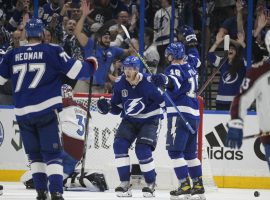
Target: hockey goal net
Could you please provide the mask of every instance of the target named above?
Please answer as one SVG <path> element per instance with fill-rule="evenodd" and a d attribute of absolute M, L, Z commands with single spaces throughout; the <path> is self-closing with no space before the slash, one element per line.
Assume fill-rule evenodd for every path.
<path fill-rule="evenodd" d="M 92 118 L 90 124 L 90 131 L 89 135 L 90 139 L 90 146 L 87 152 L 86 161 L 86 169 L 102 171 L 104 173 L 110 188 L 113 188 L 119 184 L 119 180 L 114 162 L 113 143 L 114 136 L 121 120 L 120 116 L 110 115 L 112 114 L 103 115 L 97 112 L 97 100 L 102 96 L 108 99 L 112 98 L 110 94 L 92 94 L 90 110 Z M 166 150 L 165 151 L 166 133 L 166 118 L 162 123 L 162 127 L 159 136 L 157 147 L 153 154 L 154 156 L 157 174 L 157 187 L 160 189 L 170 189 L 175 188 L 178 184 L 172 166 Z M 203 99 L 199 96 L 201 120 L 198 133 L 198 158 L 202 161 L 203 169 L 203 178 L 206 189 L 211 190 L 216 188 L 212 175 L 207 153 L 204 146 L 203 138 Z M 88 94 L 82 93 L 76 93 L 74 96 L 74 100 L 87 106 L 88 98 Z M 135 167 L 139 165 L 134 151 L 134 146 L 132 146 L 129 152 L 132 166 Z M 137 182 L 143 184 L 143 180 L 138 179 Z M 137 170 L 135 169 L 135 174 Z"/>

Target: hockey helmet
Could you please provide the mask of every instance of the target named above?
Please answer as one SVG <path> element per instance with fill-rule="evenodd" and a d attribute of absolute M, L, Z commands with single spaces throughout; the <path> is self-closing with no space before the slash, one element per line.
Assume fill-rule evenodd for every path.
<path fill-rule="evenodd" d="M 67 84 L 63 84 L 61 88 L 62 97 L 65 98 L 73 98 L 73 94 L 72 87 L 71 86 Z"/>
<path fill-rule="evenodd" d="M 44 29 L 44 25 L 42 21 L 43 20 L 38 19 L 33 17 L 33 18 L 30 19 L 26 24 L 25 28 L 27 36 L 27 37 L 38 38 L 36 37 L 41 37 L 43 33 Z"/>
<path fill-rule="evenodd" d="M 175 42 L 177 43 L 172 43 L 168 45 L 165 51 L 165 57 L 167 57 L 171 55 L 172 57 L 172 59 L 179 60 L 183 59 L 185 55 L 185 49 L 184 44 L 180 42 Z"/>
<path fill-rule="evenodd" d="M 135 69 L 139 70 L 140 68 L 140 61 L 138 57 L 134 56 L 129 56 L 123 61 L 123 65 L 124 69 L 126 67 L 133 67 Z"/>

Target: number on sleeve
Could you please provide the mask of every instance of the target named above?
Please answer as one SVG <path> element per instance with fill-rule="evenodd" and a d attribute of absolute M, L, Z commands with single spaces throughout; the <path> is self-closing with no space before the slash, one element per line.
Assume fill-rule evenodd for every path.
<path fill-rule="evenodd" d="M 249 88 L 250 80 L 250 79 L 246 77 L 246 79 L 245 77 L 240 88 L 240 93 L 244 92 L 243 91 L 248 89 Z"/>

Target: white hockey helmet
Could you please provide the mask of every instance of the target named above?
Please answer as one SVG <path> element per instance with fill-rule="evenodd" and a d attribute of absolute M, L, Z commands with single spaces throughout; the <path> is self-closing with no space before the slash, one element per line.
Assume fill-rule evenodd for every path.
<path fill-rule="evenodd" d="M 270 54 L 270 30 L 268 30 L 265 36 L 265 44 L 267 48 L 267 50 Z"/>
<path fill-rule="evenodd" d="M 63 84 L 61 88 L 62 97 L 65 98 L 73 98 L 73 90 L 71 86 L 67 84 Z"/>

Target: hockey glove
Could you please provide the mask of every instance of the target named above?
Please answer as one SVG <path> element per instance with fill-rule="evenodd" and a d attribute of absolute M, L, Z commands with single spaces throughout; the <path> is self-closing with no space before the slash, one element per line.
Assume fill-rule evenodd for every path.
<path fill-rule="evenodd" d="M 243 136 L 243 121 L 240 119 L 233 119 L 227 123 L 228 130 L 227 139 L 226 137 L 226 142 L 225 146 L 235 149 L 233 148 L 241 148 L 242 144 Z"/>
<path fill-rule="evenodd" d="M 86 61 L 87 62 L 93 65 L 94 71 L 97 71 L 98 67 L 98 62 L 96 58 L 92 56 L 90 57 L 89 57 L 85 59 Z"/>
<path fill-rule="evenodd" d="M 169 82 L 169 78 L 165 75 L 161 73 L 153 75 L 151 77 L 151 82 L 157 87 L 165 87 L 167 86 Z"/>
<path fill-rule="evenodd" d="M 98 112 L 102 114 L 106 114 L 110 112 L 111 108 L 111 106 L 108 100 L 103 97 L 100 97 L 98 101 L 97 102 Z"/>
<path fill-rule="evenodd" d="M 196 47 L 197 45 L 198 44 L 196 35 L 192 27 L 186 25 L 179 27 L 179 32 L 182 42 L 188 47 Z"/>

